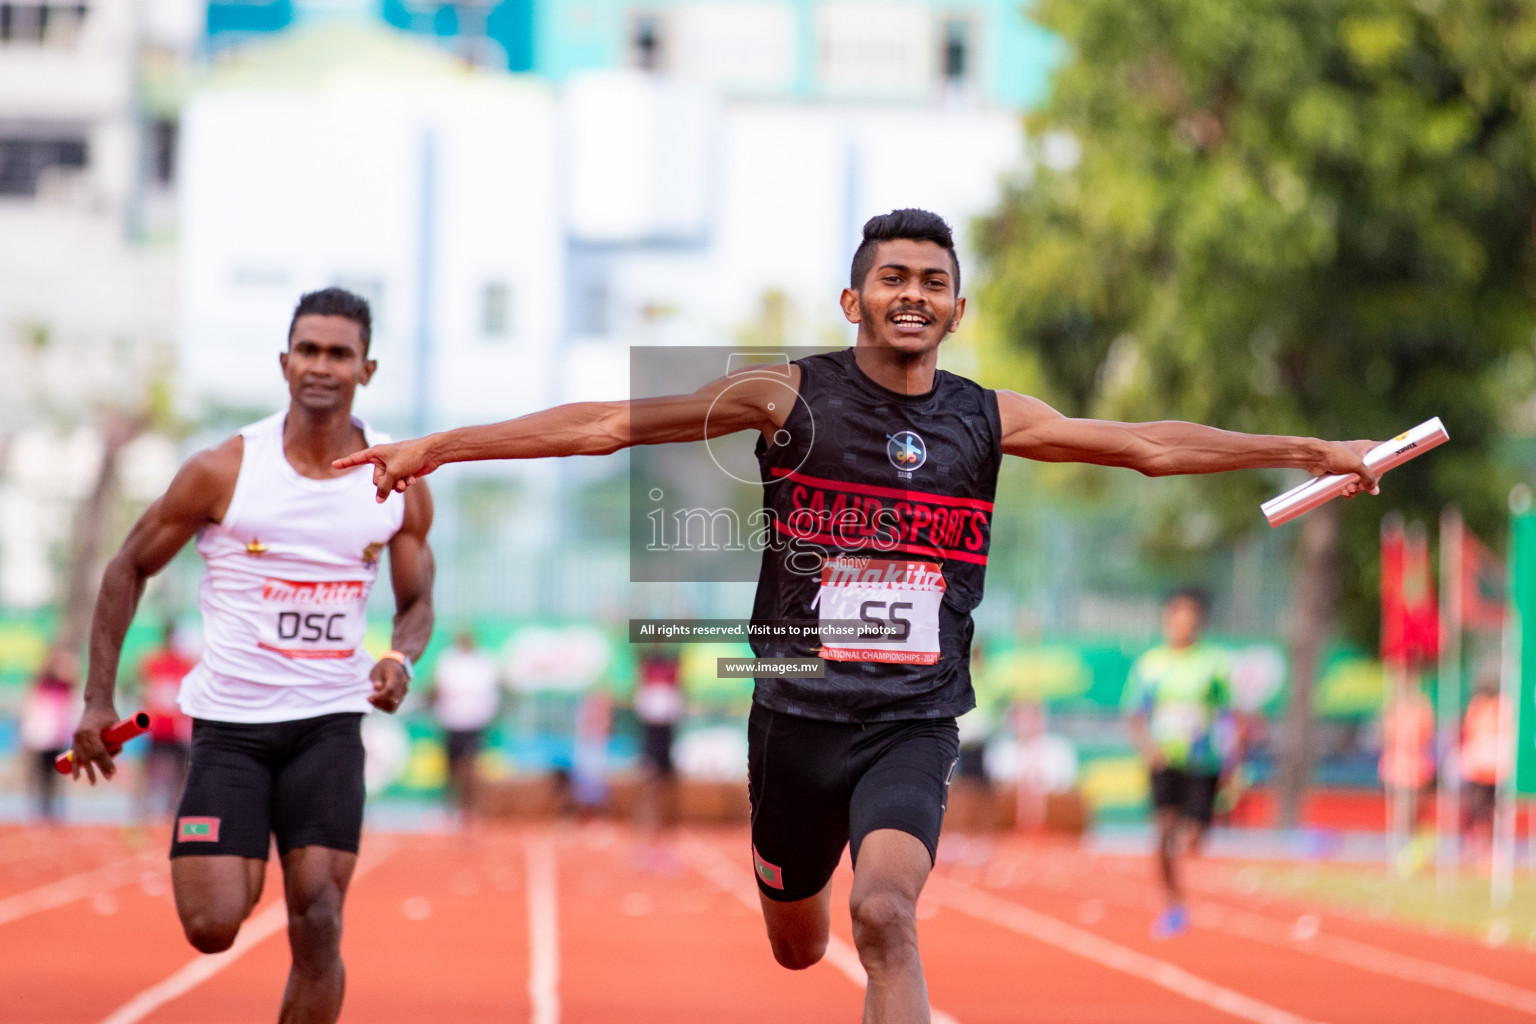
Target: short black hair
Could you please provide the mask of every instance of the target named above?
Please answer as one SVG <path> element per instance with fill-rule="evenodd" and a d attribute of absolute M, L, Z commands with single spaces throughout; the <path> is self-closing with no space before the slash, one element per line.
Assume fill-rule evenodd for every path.
<path fill-rule="evenodd" d="M 371 311 L 367 300 L 356 294 L 340 287 L 330 287 L 303 294 L 293 312 L 288 333 L 290 345 L 294 328 L 299 317 L 306 315 L 338 316 L 351 320 L 358 324 L 364 349 L 363 354 L 367 358 L 371 339 Z"/>
<path fill-rule="evenodd" d="M 954 291 L 958 296 L 960 289 L 960 268 L 954 245 L 952 229 L 942 217 L 922 209 L 906 208 L 870 218 L 863 227 L 863 238 L 852 259 L 849 287 L 856 291 L 860 289 L 873 264 L 879 243 L 892 240 L 909 240 L 934 242 L 948 251 L 953 267 Z"/>
<path fill-rule="evenodd" d="M 1209 591 L 1197 586 L 1186 585 L 1176 588 L 1168 593 L 1163 603 L 1165 608 L 1177 601 L 1190 601 L 1196 605 L 1200 613 L 1202 620 L 1209 619 L 1212 603 L 1212 597 Z"/>

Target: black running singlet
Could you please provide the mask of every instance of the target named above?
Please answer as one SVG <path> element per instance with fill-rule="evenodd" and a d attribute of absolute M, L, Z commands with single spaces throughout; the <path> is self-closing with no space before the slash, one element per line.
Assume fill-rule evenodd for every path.
<path fill-rule="evenodd" d="M 753 613 L 753 622 L 830 621 L 879 623 L 892 640 L 865 641 L 855 634 L 824 640 L 762 639 L 752 643 L 758 657 L 822 657 L 827 662 L 825 679 L 757 677 L 755 701 L 786 714 L 836 721 L 868 721 L 955 716 L 975 706 L 969 671 L 973 610 L 982 598 L 995 491 L 1001 456 L 1001 428 L 996 394 L 963 377 L 938 370 L 932 391 L 910 397 L 879 386 L 858 368 L 852 348 L 802 359 L 799 399 L 773 446 L 760 437 L 757 448 L 772 542 L 765 550 Z"/>

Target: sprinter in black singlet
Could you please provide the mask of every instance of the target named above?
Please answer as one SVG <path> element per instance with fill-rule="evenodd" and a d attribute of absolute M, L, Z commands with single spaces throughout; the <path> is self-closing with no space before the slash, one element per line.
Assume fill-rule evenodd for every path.
<path fill-rule="evenodd" d="M 766 549 L 753 616 L 758 621 L 867 622 L 869 635 L 841 634 L 834 639 L 758 642 L 759 657 L 818 656 L 826 661 L 824 679 L 758 677 L 748 730 L 753 860 L 770 942 L 777 961 L 794 970 L 815 964 L 827 950 L 831 877 L 844 846 L 852 843 L 854 882 L 850 903 L 855 943 L 868 976 L 865 1022 L 922 1022 L 931 1019 L 915 931 L 915 904 L 933 864 L 947 788 L 958 754 L 955 717 L 974 705 L 968 665 L 973 610 L 981 598 L 997 472 L 1002 455 L 1128 467 L 1149 475 L 1205 473 L 1267 466 L 1356 475 L 1349 494 L 1375 489 L 1376 479 L 1360 458 L 1373 443 L 1240 434 L 1177 421 L 1136 424 L 1065 418 L 1034 397 L 990 389 L 936 368 L 938 345 L 959 323 L 965 308 L 950 228 L 931 212 L 903 209 L 868 221 L 841 299 L 842 312 L 859 330 L 854 348 L 723 378 L 692 394 L 624 402 L 570 404 L 508 421 L 369 448 L 337 462 L 338 469 L 371 462 L 380 501 L 448 462 L 610 453 L 632 445 L 686 442 L 748 430 L 759 431 L 758 454 L 774 543 Z"/>

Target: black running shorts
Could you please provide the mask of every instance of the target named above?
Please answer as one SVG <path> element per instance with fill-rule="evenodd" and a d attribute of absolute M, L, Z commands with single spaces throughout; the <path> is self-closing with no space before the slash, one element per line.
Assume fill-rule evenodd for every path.
<path fill-rule="evenodd" d="M 670 779 L 675 773 L 672 752 L 674 737 L 674 727 L 670 724 L 644 723 L 642 739 L 642 760 L 659 778 Z"/>
<path fill-rule="evenodd" d="M 271 836 L 275 835 L 280 855 L 303 846 L 319 846 L 356 854 L 359 847 L 364 801 L 364 754 L 360 733 L 361 713 L 339 713 L 313 718 L 271 723 L 231 723 L 194 719 L 190 769 L 174 827 L 171 856 L 228 855 L 265 860 Z"/>
<path fill-rule="evenodd" d="M 754 867 L 760 891 L 770 899 L 788 903 L 820 893 L 832 876 L 845 846 L 851 843 L 855 864 L 863 837 L 876 830 L 894 829 L 916 836 L 935 857 L 949 786 L 958 757 L 958 736 L 954 718 L 885 721 L 862 724 L 818 720 L 776 712 L 754 703 L 750 712 L 748 761 Z"/>
<path fill-rule="evenodd" d="M 450 766 L 466 760 L 473 762 L 478 756 L 482 746 L 484 729 L 475 730 L 445 730 L 446 755 Z"/>
<path fill-rule="evenodd" d="M 1193 774 L 1179 768 L 1165 767 L 1151 771 L 1151 788 L 1154 806 L 1159 809 L 1177 809 L 1182 817 L 1207 826 L 1212 822 L 1215 802 L 1220 780 L 1216 774 Z"/>

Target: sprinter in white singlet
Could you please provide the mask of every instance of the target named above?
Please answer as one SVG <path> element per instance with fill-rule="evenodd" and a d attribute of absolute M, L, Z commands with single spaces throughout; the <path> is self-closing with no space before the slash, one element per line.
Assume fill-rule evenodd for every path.
<path fill-rule="evenodd" d="M 290 407 L 187 461 L 162 497 L 149 507 L 106 569 L 92 628 L 86 707 L 74 740 L 75 776 L 115 775 L 113 756 L 102 744 L 101 729 L 119 718 L 113 699 L 122 643 L 147 578 L 160 570 L 192 537 L 208 568 L 199 590 L 207 651 L 183 683 L 178 703 L 194 720 L 191 767 L 175 824 L 171 852 L 176 905 L 189 943 L 206 954 L 228 949 L 261 893 L 269 845 L 276 838 L 284 875 L 293 963 L 280 1011 L 279 1022 L 332 1024 L 340 1014 L 345 977 L 339 953 L 342 908 L 359 847 L 364 798 L 361 717 L 371 709 L 397 711 L 432 627 L 431 496 L 417 487 L 402 499 L 377 504 L 368 470 L 337 471 L 331 461 L 359 446 L 387 440 L 350 414 L 356 388 L 370 380 L 377 364 L 367 357 L 372 319 L 366 301 L 335 287 L 301 297 L 280 362 L 290 393 Z M 387 549 L 397 609 L 391 650 L 377 662 L 363 650 L 366 602 Z"/>

